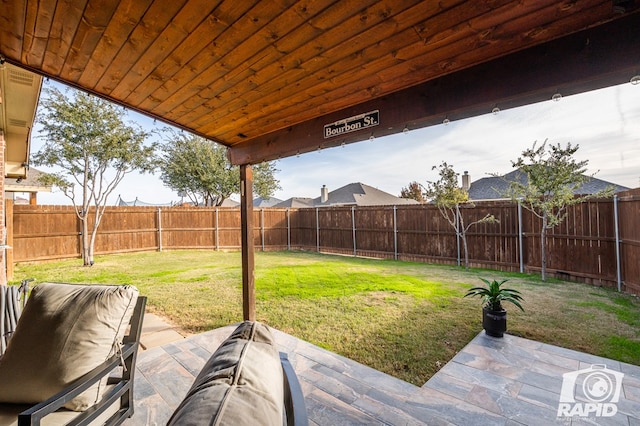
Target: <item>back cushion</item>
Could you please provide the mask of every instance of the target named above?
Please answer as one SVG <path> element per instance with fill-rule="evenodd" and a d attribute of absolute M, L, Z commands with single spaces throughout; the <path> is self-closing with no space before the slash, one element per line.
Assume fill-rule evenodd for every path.
<path fill-rule="evenodd" d="M 117 352 L 136 303 L 138 292 L 134 286 L 81 285 L 42 283 L 33 289 L 5 353 L 0 360 L 0 402 L 33 404 L 46 400 L 80 377 L 99 365 Z M 103 380 L 64 406 L 69 409 L 79 411 L 86 409 L 98 401 L 105 384 Z"/>
<path fill-rule="evenodd" d="M 272 333 L 266 325 L 256 322 L 246 321 L 239 326 L 211 357 L 201 371 L 184 400 L 174 413 L 168 425 L 247 425 L 251 424 L 272 425 L 282 425 L 283 417 L 283 373 L 278 353 Z"/>

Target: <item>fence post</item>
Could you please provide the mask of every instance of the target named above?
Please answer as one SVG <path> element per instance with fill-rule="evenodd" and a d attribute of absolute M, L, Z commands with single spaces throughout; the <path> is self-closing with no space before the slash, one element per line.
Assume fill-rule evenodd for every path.
<path fill-rule="evenodd" d="M 215 209 L 215 250 L 218 251 L 219 249 L 219 210 L 217 206 Z"/>
<path fill-rule="evenodd" d="M 158 207 L 157 212 L 158 233 L 158 248 L 161 253 L 163 248 L 162 243 L 162 232 L 161 213 L 161 209 L 162 208 Z"/>
<path fill-rule="evenodd" d="M 317 252 L 320 252 L 320 246 L 319 227 L 319 211 L 317 206 L 316 208 L 316 238 Z"/>
<path fill-rule="evenodd" d="M 290 252 L 291 248 L 291 232 L 290 213 L 290 209 L 287 208 L 286 212 L 287 216 L 287 248 Z"/>
<path fill-rule="evenodd" d="M 522 211 L 522 207 L 521 200 L 518 200 L 517 208 L 518 216 L 518 237 L 519 251 L 520 269 L 520 273 L 524 273 L 523 245 L 523 230 Z"/>
<path fill-rule="evenodd" d="M 261 211 L 261 220 L 260 218 L 261 226 L 261 240 L 262 250 L 264 253 L 265 249 L 265 236 L 264 217 L 264 208 L 263 208 L 259 211 Z"/>
<path fill-rule="evenodd" d="M 618 292 L 622 292 L 621 260 L 620 245 L 621 244 L 619 232 L 619 219 L 618 202 L 618 198 L 617 194 L 613 196 L 614 212 L 614 218 L 615 240 L 616 263 L 617 279 L 617 286 Z"/>
<path fill-rule="evenodd" d="M 355 206 L 352 206 L 351 209 L 352 223 L 352 227 L 353 247 L 354 252 L 353 254 L 355 258 L 357 256 L 356 235 L 355 214 Z"/>
<path fill-rule="evenodd" d="M 78 228 L 79 244 L 78 242 L 79 253 L 78 253 L 80 258 L 82 259 L 83 257 L 83 226 L 81 218 L 74 212 L 78 211 L 74 206 L 73 208 L 74 214 L 76 214 Z M 80 209 L 78 213 L 82 214 L 82 209 Z"/>
<path fill-rule="evenodd" d="M 393 222 L 394 242 L 394 259 L 398 261 L 398 253 L 397 232 L 397 206 L 393 205 Z"/>

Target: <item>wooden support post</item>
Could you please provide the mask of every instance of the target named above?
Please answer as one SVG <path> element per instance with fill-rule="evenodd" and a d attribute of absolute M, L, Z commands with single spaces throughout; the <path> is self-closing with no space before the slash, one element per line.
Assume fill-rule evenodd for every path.
<path fill-rule="evenodd" d="M 253 233 L 254 229 L 253 208 L 253 190 L 252 192 L 253 179 L 252 166 L 246 164 L 240 166 L 241 202 L 241 233 L 242 255 L 243 302 L 243 320 L 255 321 L 255 290 L 254 267 L 254 242 Z"/>

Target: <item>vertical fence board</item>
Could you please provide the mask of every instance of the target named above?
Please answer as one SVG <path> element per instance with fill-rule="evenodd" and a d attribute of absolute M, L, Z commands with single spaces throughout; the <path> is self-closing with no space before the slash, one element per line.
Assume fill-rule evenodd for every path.
<path fill-rule="evenodd" d="M 14 230 L 14 262 L 71 258 L 80 256 L 79 222 L 73 206 L 49 206 L 15 205 L 13 222 Z"/>
<path fill-rule="evenodd" d="M 266 208 L 268 209 L 263 209 L 265 240 L 265 250 L 283 250 L 287 248 L 287 209 L 278 209 Z"/>
<path fill-rule="evenodd" d="M 363 207 L 355 209 L 356 245 L 358 255 L 370 257 L 393 258 L 395 253 L 394 246 L 394 238 L 393 207 L 375 206 L 377 207 Z"/>
<path fill-rule="evenodd" d="M 620 226 L 621 252 L 621 262 L 623 282 L 625 291 L 640 295 L 640 193 L 639 189 L 619 194 L 619 210 Z"/>
<path fill-rule="evenodd" d="M 292 249 L 314 250 L 316 244 L 316 238 L 315 209 L 290 209 L 291 239 L 291 245 Z"/>

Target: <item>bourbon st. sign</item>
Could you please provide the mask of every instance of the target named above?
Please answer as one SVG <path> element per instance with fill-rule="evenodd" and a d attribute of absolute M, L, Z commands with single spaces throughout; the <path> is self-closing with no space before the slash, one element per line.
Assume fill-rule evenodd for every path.
<path fill-rule="evenodd" d="M 375 126 L 379 125 L 379 110 L 377 110 L 340 120 L 333 123 L 324 125 L 324 137 L 325 139 Z"/>

